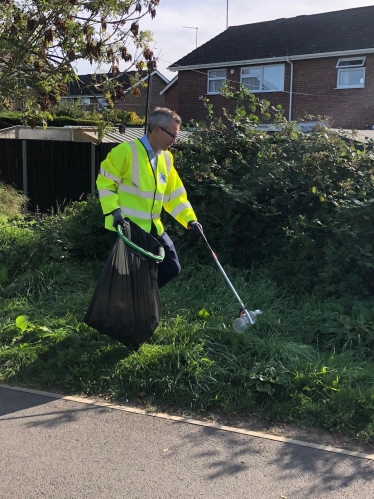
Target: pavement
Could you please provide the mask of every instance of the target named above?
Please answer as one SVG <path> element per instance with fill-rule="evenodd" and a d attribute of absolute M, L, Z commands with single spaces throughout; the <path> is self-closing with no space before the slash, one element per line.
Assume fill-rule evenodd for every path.
<path fill-rule="evenodd" d="M 93 405 L 63 398 L 58 398 L 6 388 L 0 388 L 0 499 L 198 499 L 372 499 L 374 495 L 374 460 L 252 436 L 195 424 L 185 424 L 181 421 L 120 410 L 109 406 Z"/>

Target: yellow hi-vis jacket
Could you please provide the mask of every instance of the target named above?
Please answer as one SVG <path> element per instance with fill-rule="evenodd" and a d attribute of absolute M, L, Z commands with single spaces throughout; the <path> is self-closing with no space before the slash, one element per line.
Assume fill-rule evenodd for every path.
<path fill-rule="evenodd" d="M 134 141 L 121 143 L 110 151 L 106 159 L 102 161 L 100 171 L 96 183 L 103 212 L 105 216 L 105 228 L 114 232 L 112 212 L 120 207 L 123 216 L 128 218 L 141 227 L 144 231 L 151 232 L 152 220 L 159 236 L 165 231 L 160 218 L 162 207 L 186 228 L 189 221 L 197 219 L 191 205 L 188 201 L 186 192 L 181 180 L 173 165 L 173 155 L 167 150 L 158 155 L 157 166 L 153 171 L 146 149 L 138 139 Z"/>

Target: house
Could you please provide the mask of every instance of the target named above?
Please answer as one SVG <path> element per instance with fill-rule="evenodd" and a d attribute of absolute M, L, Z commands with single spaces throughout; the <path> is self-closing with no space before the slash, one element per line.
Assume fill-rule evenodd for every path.
<path fill-rule="evenodd" d="M 165 106 L 170 109 L 176 112 L 177 113 L 179 113 L 178 106 L 178 76 L 175 76 L 163 89 L 160 93 L 160 95 L 164 95 L 165 101 Z"/>
<path fill-rule="evenodd" d="M 156 106 L 165 107 L 165 96 L 159 94 L 169 82 L 158 70 L 154 70 L 150 75 L 146 72 L 141 73 L 139 79 L 133 86 L 139 90 L 140 94 L 136 96 L 131 92 L 131 78 L 133 78 L 136 72 L 134 71 L 123 73 L 116 77 L 120 91 L 114 101 L 114 108 L 119 109 L 124 109 L 135 112 L 140 118 L 146 115 L 148 83 L 150 87 L 149 89 L 148 108 L 152 111 Z M 96 78 L 92 74 L 82 75 L 78 75 L 78 80 L 68 84 L 68 95 L 63 99 L 77 101 L 83 105 L 94 107 L 101 109 L 108 105 L 101 89 L 96 89 L 93 83 L 99 83 L 106 78 L 113 78 L 113 74 L 109 73 L 105 75 L 97 75 Z"/>
<path fill-rule="evenodd" d="M 227 79 L 237 89 L 241 83 L 259 98 L 266 98 L 273 105 L 281 104 L 286 118 L 293 120 L 301 119 L 307 115 L 328 117 L 330 124 L 336 128 L 357 129 L 371 129 L 374 123 L 374 6 L 370 6 L 312 15 L 305 15 L 231 27 L 170 66 L 170 70 L 179 72 L 177 80 L 164 89 L 166 103 L 177 95 L 175 106 L 185 122 L 194 119 L 204 119 L 206 115 L 200 96 L 207 96 L 218 114 L 222 114 L 222 106 L 232 110 L 234 104 L 220 95 L 219 90 Z"/>

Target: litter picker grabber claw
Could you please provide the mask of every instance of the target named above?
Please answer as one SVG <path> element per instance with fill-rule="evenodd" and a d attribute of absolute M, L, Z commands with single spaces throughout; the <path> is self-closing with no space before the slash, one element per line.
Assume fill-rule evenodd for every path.
<path fill-rule="evenodd" d="M 216 255 L 209 244 L 202 230 L 198 226 L 197 228 L 200 236 L 210 252 L 212 257 L 224 278 L 237 300 L 240 305 L 239 317 L 233 321 L 233 327 L 236 332 L 240 334 L 244 333 L 247 328 L 255 324 L 257 319 L 257 315 L 263 314 L 260 310 L 248 311 L 245 305 L 238 294 L 219 261 Z"/>

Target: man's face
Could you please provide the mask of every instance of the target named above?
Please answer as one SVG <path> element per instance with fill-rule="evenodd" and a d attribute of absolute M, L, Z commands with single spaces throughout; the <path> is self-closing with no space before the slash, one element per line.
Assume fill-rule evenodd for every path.
<path fill-rule="evenodd" d="M 163 150 L 163 151 L 167 150 L 175 143 L 180 129 L 180 125 L 176 121 L 172 120 L 167 127 L 156 126 L 153 131 L 152 136 L 154 135 L 159 150 Z"/>

